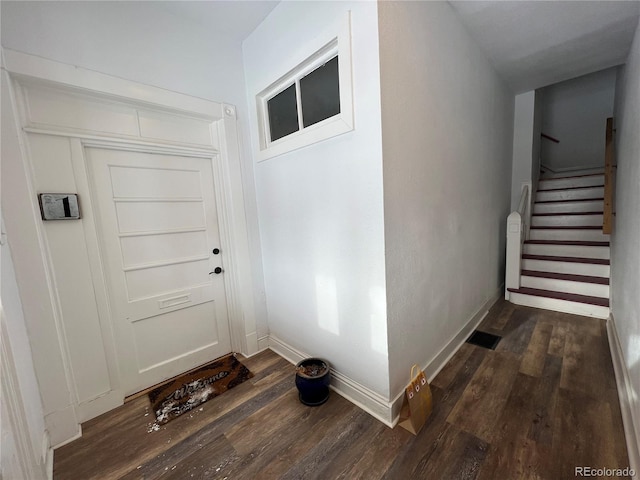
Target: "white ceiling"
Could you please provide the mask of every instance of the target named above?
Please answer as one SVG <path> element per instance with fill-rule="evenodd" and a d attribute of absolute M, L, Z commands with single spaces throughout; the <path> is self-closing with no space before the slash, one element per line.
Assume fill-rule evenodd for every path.
<path fill-rule="evenodd" d="M 260 24 L 280 1 L 254 0 L 207 0 L 201 1 L 179 0 L 154 2 L 153 3 L 160 6 L 166 11 L 174 15 L 180 16 L 207 28 L 226 35 L 231 39 L 242 41 Z"/>
<path fill-rule="evenodd" d="M 517 94 L 624 63 L 630 48 L 640 12 L 640 1 L 453 1 L 449 2 L 458 13 L 462 22 L 501 75 Z"/>
<path fill-rule="evenodd" d="M 500 74 L 516 93 L 527 91 L 624 63 L 630 47 L 640 14 L 640 0 L 614 1 L 532 0 L 510 1 L 449 1 L 470 33 Z M 142 5 L 159 5 L 166 11 L 194 22 L 236 41 L 242 41 L 257 27 L 279 2 L 262 0 L 208 0 L 202 1 L 174 0 L 155 2 L 142 2 Z"/>

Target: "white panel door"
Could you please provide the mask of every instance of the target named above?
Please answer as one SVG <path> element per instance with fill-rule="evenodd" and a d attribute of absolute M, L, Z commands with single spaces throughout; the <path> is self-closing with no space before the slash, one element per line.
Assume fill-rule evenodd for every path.
<path fill-rule="evenodd" d="M 172 154 L 161 154 L 92 147 L 85 149 L 93 191 L 97 225 L 101 239 L 103 260 L 108 282 L 119 362 L 125 394 L 131 394 L 230 352 L 230 339 L 223 278 L 223 273 L 212 273 L 222 265 L 211 159 Z"/>

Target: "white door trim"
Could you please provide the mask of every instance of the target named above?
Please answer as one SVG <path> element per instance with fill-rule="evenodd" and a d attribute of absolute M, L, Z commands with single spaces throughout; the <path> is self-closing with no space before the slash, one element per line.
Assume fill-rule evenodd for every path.
<path fill-rule="evenodd" d="M 210 118 L 213 112 L 216 118 L 222 118 L 222 104 L 144 84 L 139 83 L 91 70 L 4 48 L 3 53 L 3 61 L 5 69 L 15 76 L 25 78 L 38 79 L 69 87 L 73 87 L 101 93 L 115 98 L 132 100 L 142 105 L 158 106 Z"/>
<path fill-rule="evenodd" d="M 17 475 L 13 478 L 27 478 L 36 480 L 52 478 L 52 472 L 47 471 L 47 463 L 52 452 L 49 446 L 49 439 L 45 432 L 42 446 L 37 451 L 33 443 L 33 439 L 29 438 L 29 427 L 19 387 L 19 380 L 14 362 L 4 317 L 4 313 L 0 306 L 0 357 L 0 370 L 1 390 L 0 397 L 9 417 L 1 420 L 8 422 L 9 426 L 4 428 L 9 430 L 12 434 L 15 449 L 16 461 L 14 467 L 20 470 L 19 472 L 13 471 L 7 472 Z M 4 468 L 10 465 L 3 465 Z"/>
<path fill-rule="evenodd" d="M 83 404 L 78 404 L 79 422 L 109 410 L 123 403 L 124 396 L 118 367 L 115 338 L 105 272 L 100 249 L 98 233 L 93 205 L 93 196 L 90 192 L 87 169 L 84 156 L 84 147 L 82 141 L 74 137 L 71 141 L 71 159 L 77 192 L 85 205 L 83 209 L 83 223 L 92 279 L 103 343 L 106 355 L 111 391 L 105 395 L 101 395 Z"/>
<path fill-rule="evenodd" d="M 142 84 L 81 68 L 10 50 L 3 49 L 3 68 L 11 77 L 11 102 L 21 130 L 9 141 L 15 143 L 23 169 L 21 181 L 33 186 L 33 172 L 27 151 L 18 145 L 26 145 L 26 131 L 66 136 L 72 140 L 72 161 L 78 193 L 90 202 L 90 197 L 82 151 L 84 144 L 127 144 L 147 149 L 181 151 L 187 154 L 213 157 L 216 198 L 220 212 L 221 246 L 227 253 L 225 278 L 232 349 L 250 356 L 258 351 L 251 265 L 235 107 Z M 45 317 L 24 314 L 30 336 L 39 331 L 43 317 L 55 319 L 55 337 L 41 340 L 49 347 L 33 353 L 38 378 L 52 375 L 51 371 L 43 371 L 52 352 L 61 357 L 65 372 L 55 371 L 60 387 L 65 386 L 72 404 L 68 406 L 59 401 L 60 395 L 43 388 L 43 404 L 52 406 L 45 411 L 45 416 L 54 415 L 60 420 L 50 422 L 52 443 L 61 444 L 70 437 L 69 431 L 78 432 L 80 422 L 116 406 L 122 399 L 108 303 L 107 290 L 99 257 L 98 240 L 93 215 L 84 208 L 85 236 L 91 259 L 91 274 L 96 283 L 96 298 L 112 390 L 79 405 L 64 328 L 64 324 L 54 282 L 40 282 L 22 289 L 23 303 L 39 304 L 39 308 L 46 311 Z M 116 102 L 141 112 L 156 111 L 172 115 L 183 115 L 209 122 L 214 145 L 207 146 L 172 144 L 171 140 L 155 140 L 138 136 L 82 131 L 71 128 L 30 123 L 28 108 L 21 93 L 22 85 L 41 85 L 58 90 L 93 96 L 104 102 Z M 14 252 L 17 276 L 27 282 L 33 269 L 24 265 L 42 264 L 48 278 L 53 278 L 52 265 L 48 248 L 41 232 L 42 227 L 35 193 L 31 187 L 28 201 L 23 192 L 20 198 L 8 199 L 5 203 L 7 226 L 25 224 L 24 233 L 38 231 L 38 241 L 46 244 L 37 251 L 18 249 Z M 74 414 L 63 413 L 69 406 Z M 51 298 L 52 302 L 42 302 L 42 298 Z"/>

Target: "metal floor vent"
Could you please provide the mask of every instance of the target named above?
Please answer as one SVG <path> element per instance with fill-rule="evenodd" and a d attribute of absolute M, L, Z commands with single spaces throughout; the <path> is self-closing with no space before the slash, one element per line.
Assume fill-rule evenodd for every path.
<path fill-rule="evenodd" d="M 502 337 L 496 335 L 481 331 L 475 330 L 467 340 L 466 342 L 475 345 L 493 350 L 494 350 L 497 345 Z"/>

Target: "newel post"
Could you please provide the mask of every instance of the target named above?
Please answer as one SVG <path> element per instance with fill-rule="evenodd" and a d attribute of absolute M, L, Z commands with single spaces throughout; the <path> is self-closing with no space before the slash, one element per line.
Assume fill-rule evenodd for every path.
<path fill-rule="evenodd" d="M 509 300 L 509 288 L 520 288 L 520 268 L 522 243 L 523 227 L 522 217 L 519 212 L 515 211 L 508 216 L 507 223 L 507 237 L 506 260 L 505 291 L 505 299 Z"/>

